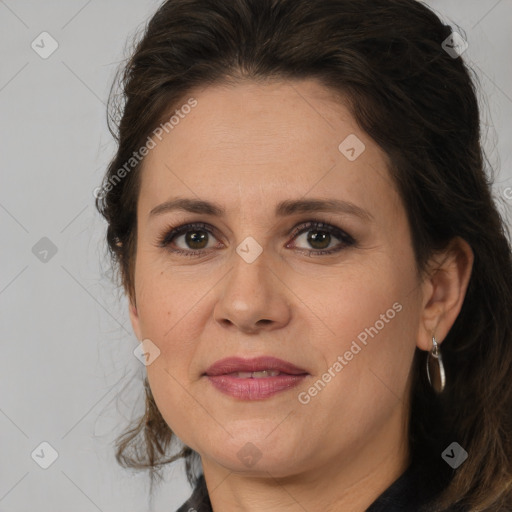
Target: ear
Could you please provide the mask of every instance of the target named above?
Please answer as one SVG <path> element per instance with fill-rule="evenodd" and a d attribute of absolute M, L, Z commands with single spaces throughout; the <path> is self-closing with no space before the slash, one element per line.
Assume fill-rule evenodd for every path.
<path fill-rule="evenodd" d="M 134 300 L 130 299 L 129 304 L 129 313 L 132 327 L 136 336 L 139 341 L 142 341 L 141 329 L 140 322 L 136 305 Z"/>
<path fill-rule="evenodd" d="M 432 335 L 434 335 L 439 344 L 444 340 L 454 323 L 462 307 L 473 267 L 474 255 L 470 245 L 460 237 L 455 237 L 450 243 L 447 249 L 441 253 L 437 253 L 429 263 L 429 272 L 422 285 L 423 291 L 423 299 L 420 324 L 417 345 L 422 350 L 429 351 L 432 347 Z"/>

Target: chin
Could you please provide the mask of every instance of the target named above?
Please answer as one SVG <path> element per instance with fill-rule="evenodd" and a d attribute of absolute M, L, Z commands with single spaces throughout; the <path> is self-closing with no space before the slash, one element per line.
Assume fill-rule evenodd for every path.
<path fill-rule="evenodd" d="M 295 456 L 300 448 L 299 446 L 285 445 L 284 440 L 285 436 L 281 437 L 271 435 L 265 439 L 266 434 L 262 436 L 261 431 L 257 439 L 246 434 L 239 436 L 227 428 L 234 436 L 226 443 L 214 443 L 221 449 L 209 453 L 208 457 L 232 472 L 249 476 L 287 476 L 295 473 L 300 465 Z"/>
<path fill-rule="evenodd" d="M 298 472 L 298 465 L 290 463 L 290 459 L 281 459 L 277 460 L 273 457 L 263 456 L 259 459 L 252 460 L 247 457 L 242 462 L 238 457 L 236 453 L 229 457 L 225 455 L 220 459 L 216 458 L 214 459 L 217 463 L 235 474 L 246 476 L 267 478 L 268 477 L 276 477 L 278 478 L 290 476 Z"/>

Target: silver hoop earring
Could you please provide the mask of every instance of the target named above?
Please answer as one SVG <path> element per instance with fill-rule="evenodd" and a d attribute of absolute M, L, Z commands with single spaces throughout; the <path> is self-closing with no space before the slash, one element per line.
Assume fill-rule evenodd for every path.
<path fill-rule="evenodd" d="M 430 384 L 434 391 L 439 394 L 443 392 L 446 383 L 445 372 L 441 354 L 438 344 L 434 336 L 432 338 L 433 346 L 431 350 L 428 354 L 426 366 L 427 368 L 427 376 Z"/>

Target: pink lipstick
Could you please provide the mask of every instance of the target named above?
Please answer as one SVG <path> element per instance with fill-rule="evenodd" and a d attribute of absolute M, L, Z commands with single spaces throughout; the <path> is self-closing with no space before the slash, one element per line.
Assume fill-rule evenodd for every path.
<path fill-rule="evenodd" d="M 298 385 L 309 373 L 287 361 L 269 356 L 262 356 L 256 358 L 246 359 L 239 357 L 230 357 L 218 361 L 208 368 L 204 374 L 215 388 L 228 395 L 244 400 L 260 400 L 268 398 L 282 391 L 288 390 Z"/>

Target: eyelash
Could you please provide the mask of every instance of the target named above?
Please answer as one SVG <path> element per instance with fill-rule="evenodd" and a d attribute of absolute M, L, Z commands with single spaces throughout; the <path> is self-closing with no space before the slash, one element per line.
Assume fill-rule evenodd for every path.
<path fill-rule="evenodd" d="M 292 231 L 292 238 L 295 238 L 305 232 L 318 230 L 329 233 L 333 235 L 341 241 L 341 245 L 334 249 L 322 250 L 316 250 L 298 249 L 299 252 L 306 252 L 309 257 L 323 255 L 329 255 L 340 251 L 345 247 L 353 246 L 357 242 L 354 238 L 338 227 L 315 220 L 311 220 L 301 224 Z M 210 235 L 215 236 L 213 227 L 204 223 L 192 223 L 168 228 L 157 240 L 158 247 L 166 249 L 173 253 L 189 257 L 199 257 L 212 250 L 212 249 L 193 250 L 173 249 L 169 247 L 174 238 L 180 235 L 185 234 L 189 231 L 198 230 L 206 231 Z"/>

